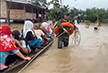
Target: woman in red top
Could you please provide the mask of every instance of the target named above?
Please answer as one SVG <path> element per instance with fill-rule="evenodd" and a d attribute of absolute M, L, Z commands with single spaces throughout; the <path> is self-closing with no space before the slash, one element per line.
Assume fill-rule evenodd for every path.
<path fill-rule="evenodd" d="M 10 57 L 16 54 L 16 56 L 17 56 L 25 60 L 29 60 L 28 61 L 32 58 L 28 57 L 26 57 L 23 55 L 22 54 L 19 50 L 19 48 L 15 46 L 13 39 L 11 36 L 12 32 L 11 31 L 7 25 L 2 25 L 4 26 L 1 26 L 0 32 L 1 32 L 0 36 L 1 34 L 1 41 L 0 39 L 1 43 L 0 56 L 1 54 L 0 59 L 0 63 L 1 63 L 8 66 L 9 64 L 13 63 L 13 61 L 14 57 Z"/>

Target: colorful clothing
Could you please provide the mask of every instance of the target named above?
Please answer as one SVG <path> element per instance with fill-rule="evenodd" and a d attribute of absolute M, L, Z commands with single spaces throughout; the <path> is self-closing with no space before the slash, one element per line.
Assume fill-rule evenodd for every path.
<path fill-rule="evenodd" d="M 1 50 L 0 51 L 3 52 L 11 51 L 15 50 L 19 50 L 20 49 L 16 47 L 13 40 L 10 36 L 1 34 Z"/>
<path fill-rule="evenodd" d="M 42 41 L 42 37 L 40 37 L 45 35 L 43 31 L 39 29 L 38 30 L 34 30 L 35 32 L 35 34 L 39 40 L 39 37 Z"/>
<path fill-rule="evenodd" d="M 28 49 L 30 54 L 31 50 L 31 49 L 25 40 L 21 35 L 19 31 L 18 30 L 14 30 L 12 33 L 12 35 L 14 38 L 15 39 L 19 41 L 22 46 L 23 47 Z M 22 50 L 21 49 L 21 51 L 22 51 Z"/>
<path fill-rule="evenodd" d="M 30 47 L 40 47 L 43 43 L 39 41 L 42 39 L 37 39 L 37 41 L 35 35 L 32 29 L 33 27 L 33 23 L 30 21 L 26 21 L 24 25 L 23 34 L 24 37 L 28 43 Z"/>
<path fill-rule="evenodd" d="M 9 55 L 13 55 L 17 53 L 17 51 L 18 53 L 20 48 L 16 47 L 12 37 L 10 36 L 11 34 L 12 33 L 7 25 L 3 25 L 2 27 L 1 25 L 1 31 L 0 29 L 1 33 L 1 43 L 0 56 L 0 63 L 5 64 L 6 57 Z"/>
<path fill-rule="evenodd" d="M 0 63 L 4 64 L 5 65 L 7 55 L 8 56 L 9 55 L 13 55 L 19 52 L 19 50 L 15 50 L 11 52 L 0 52 Z"/>
<path fill-rule="evenodd" d="M 29 43 L 29 46 L 33 46 L 40 47 L 43 43 L 39 41 L 42 39 L 37 39 L 39 40 L 34 40 Z"/>
<path fill-rule="evenodd" d="M 1 31 L 1 48 L 0 52 L 5 52 L 10 51 L 19 50 L 19 48 L 15 46 L 15 44 L 12 37 L 10 36 L 12 32 L 10 30 L 8 27 L 8 26 L 5 25 L 0 27 L 2 28 Z M 9 31 L 9 32 L 8 33 L 8 31 Z"/>
<path fill-rule="evenodd" d="M 21 40 L 19 41 L 22 46 L 23 47 L 28 49 L 30 54 L 31 50 L 31 49 L 29 45 L 27 44 L 26 46 L 26 42 L 23 40 Z"/>

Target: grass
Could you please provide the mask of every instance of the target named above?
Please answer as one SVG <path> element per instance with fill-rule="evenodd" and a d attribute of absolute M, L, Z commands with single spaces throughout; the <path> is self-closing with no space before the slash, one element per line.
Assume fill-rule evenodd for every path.
<path fill-rule="evenodd" d="M 6 25 L 8 24 L 1 23 L 1 25 Z"/>

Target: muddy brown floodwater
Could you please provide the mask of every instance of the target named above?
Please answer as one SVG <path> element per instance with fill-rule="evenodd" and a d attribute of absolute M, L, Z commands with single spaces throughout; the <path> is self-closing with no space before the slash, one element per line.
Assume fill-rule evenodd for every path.
<path fill-rule="evenodd" d="M 61 49 L 57 49 L 57 39 L 55 40 L 53 44 L 49 49 L 48 51 L 47 51 L 42 55 L 32 62 L 26 69 L 21 72 L 24 73 L 108 73 L 108 25 L 104 25 L 100 27 L 98 31 L 94 31 L 93 26 L 92 24 L 89 28 L 85 28 L 85 25 L 81 24 L 77 26 L 80 28 L 81 36 L 81 42 L 79 46 L 77 47 L 72 47 L 71 44 L 73 43 L 70 43 L 69 47 Z"/>

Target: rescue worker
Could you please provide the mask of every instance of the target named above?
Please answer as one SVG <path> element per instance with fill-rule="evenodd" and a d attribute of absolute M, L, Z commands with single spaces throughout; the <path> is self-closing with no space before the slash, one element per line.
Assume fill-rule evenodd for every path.
<path fill-rule="evenodd" d="M 71 14 L 67 13 L 64 15 L 64 19 L 59 20 L 56 26 L 58 26 L 60 28 L 58 32 L 59 34 L 58 35 L 62 34 L 60 33 L 66 32 L 59 37 L 58 38 L 58 49 L 62 49 L 63 47 L 63 43 L 64 45 L 64 47 L 68 47 L 69 41 L 69 37 L 71 30 L 72 29 L 68 27 L 64 27 L 60 24 L 64 23 L 68 23 L 67 22 L 72 24 L 72 21 L 70 21 L 70 15 Z M 74 29 L 79 29 L 75 26 L 74 24 Z"/>

